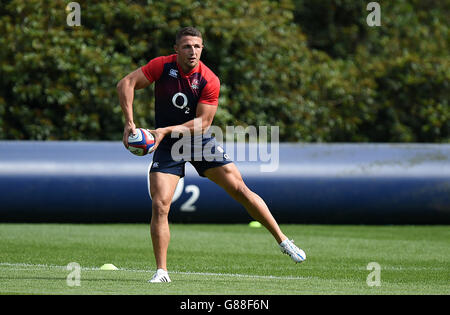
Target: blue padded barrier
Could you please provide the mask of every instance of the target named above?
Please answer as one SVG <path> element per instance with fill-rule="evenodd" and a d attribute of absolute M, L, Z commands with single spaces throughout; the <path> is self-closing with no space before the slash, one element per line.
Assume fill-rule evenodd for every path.
<path fill-rule="evenodd" d="M 256 145 L 242 144 L 227 145 L 226 149 L 241 172 L 247 186 L 262 197 L 279 223 L 402 224 L 450 224 L 450 144 L 305 144 L 279 143 L 279 151 L 275 148 L 268 152 Z M 153 156 L 137 157 L 128 152 L 120 142 L 78 142 L 0 141 L 0 222 L 149 222 L 151 217 L 151 200 L 148 190 L 148 170 Z M 199 177 L 192 165 L 186 164 L 186 177 L 179 182 L 171 207 L 170 222 L 213 223 L 245 223 L 252 220 L 243 207 L 208 179 Z"/>

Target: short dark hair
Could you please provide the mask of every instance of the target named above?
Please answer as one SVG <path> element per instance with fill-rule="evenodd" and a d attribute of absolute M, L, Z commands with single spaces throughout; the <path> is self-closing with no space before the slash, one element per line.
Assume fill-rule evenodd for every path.
<path fill-rule="evenodd" d="M 185 36 L 193 36 L 202 38 L 202 35 L 200 31 L 194 27 L 190 26 L 186 27 L 179 29 L 176 35 L 176 44 L 178 44 L 181 38 Z"/>

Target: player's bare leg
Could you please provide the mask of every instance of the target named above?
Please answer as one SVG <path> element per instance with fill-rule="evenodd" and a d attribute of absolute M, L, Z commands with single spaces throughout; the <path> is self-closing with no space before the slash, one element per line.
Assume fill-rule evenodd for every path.
<path fill-rule="evenodd" d="M 172 199 L 178 182 L 180 177 L 176 175 L 159 172 L 150 172 L 150 190 L 152 201 L 152 215 L 150 229 L 154 253 L 157 269 L 163 269 L 167 271 L 167 252 L 170 240 L 170 233 L 168 221 L 168 216 Z"/>
<path fill-rule="evenodd" d="M 287 238 L 281 231 L 276 221 L 272 215 L 263 199 L 247 187 L 243 180 L 239 170 L 237 168 L 233 162 L 219 167 L 211 168 L 205 171 L 205 176 L 220 186 L 233 198 L 244 206 L 248 213 L 270 231 L 278 243 L 280 243 Z"/>
<path fill-rule="evenodd" d="M 233 162 L 223 166 L 212 168 L 205 171 L 205 175 L 211 180 L 220 186 L 236 200 L 242 204 L 253 218 L 258 221 L 270 231 L 278 243 L 282 253 L 289 255 L 294 262 L 302 262 L 306 259 L 306 255 L 303 250 L 298 247 L 282 233 L 276 221 L 273 217 L 271 213 L 263 199 L 249 189 L 245 184 L 239 171 Z"/>

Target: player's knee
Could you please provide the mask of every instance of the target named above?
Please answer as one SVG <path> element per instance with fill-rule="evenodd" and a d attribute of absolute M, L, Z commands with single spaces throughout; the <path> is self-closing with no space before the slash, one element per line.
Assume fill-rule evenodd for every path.
<path fill-rule="evenodd" d="M 154 215 L 163 216 L 167 216 L 169 212 L 170 208 L 170 203 L 172 202 L 163 199 L 157 198 L 156 198 L 152 200 L 152 207 L 153 213 Z"/>

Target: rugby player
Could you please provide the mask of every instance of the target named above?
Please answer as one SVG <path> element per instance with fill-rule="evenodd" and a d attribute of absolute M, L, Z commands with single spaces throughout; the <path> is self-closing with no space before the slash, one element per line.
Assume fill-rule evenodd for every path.
<path fill-rule="evenodd" d="M 207 178 L 221 187 L 233 198 L 245 207 L 251 217 L 258 221 L 272 234 L 283 253 L 288 254 L 296 263 L 306 260 L 306 254 L 285 236 L 263 200 L 246 186 L 238 169 L 208 131 L 213 121 L 218 105 L 220 82 L 217 76 L 200 60 L 203 48 L 202 34 L 195 27 L 186 27 L 177 31 L 174 48 L 175 54 L 155 58 L 126 76 L 118 83 L 117 88 L 120 103 L 125 119 L 125 125 L 123 135 L 123 145 L 128 148 L 128 135 L 136 133 L 136 127 L 133 121 L 133 107 L 134 91 L 148 87 L 151 83 L 155 83 L 155 129 L 150 131 L 155 135 L 155 150 L 150 171 L 150 193 L 152 201 L 152 213 L 150 230 L 157 270 L 149 282 L 171 282 L 167 269 L 167 254 L 170 238 L 168 216 L 172 199 L 178 182 L 185 174 L 185 164 L 188 160 L 195 168 L 199 175 Z M 190 156 L 186 156 L 182 159 L 174 158 L 171 148 L 180 139 L 170 136 L 174 134 L 186 134 L 186 130 L 193 135 L 190 139 L 192 146 L 199 145 L 204 147 L 207 143 L 212 149 L 209 158 L 205 156 L 195 158 L 194 153 L 200 151 L 191 149 Z"/>

